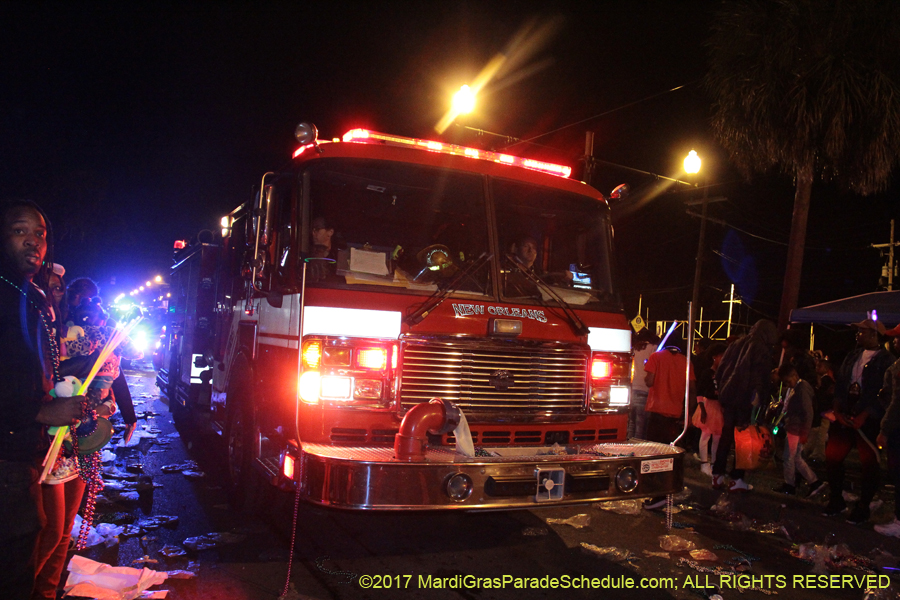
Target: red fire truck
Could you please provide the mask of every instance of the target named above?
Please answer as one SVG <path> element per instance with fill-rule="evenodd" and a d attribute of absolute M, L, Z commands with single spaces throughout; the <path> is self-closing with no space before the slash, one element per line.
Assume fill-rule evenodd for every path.
<path fill-rule="evenodd" d="M 204 420 L 224 437 L 230 476 L 236 486 L 248 485 L 257 469 L 279 487 L 298 486 L 301 497 L 313 503 L 348 509 L 411 510 L 533 507 L 662 495 L 682 489 L 683 451 L 668 445 L 625 439 L 630 397 L 631 351 L 629 328 L 614 284 L 612 232 L 607 202 L 594 188 L 569 178 L 571 168 L 511 155 L 358 129 L 330 141 L 318 141 L 315 126 L 300 124 L 296 135 L 300 145 L 286 169 L 264 174 L 258 195 L 222 218 L 222 234 L 177 250 L 171 277 L 171 302 L 159 382 L 179 422 Z"/>

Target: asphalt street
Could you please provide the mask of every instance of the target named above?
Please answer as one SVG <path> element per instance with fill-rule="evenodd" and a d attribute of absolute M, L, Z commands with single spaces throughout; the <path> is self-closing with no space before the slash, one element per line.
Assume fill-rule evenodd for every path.
<path fill-rule="evenodd" d="M 635 504 L 616 506 L 624 515 L 594 505 L 505 512 L 386 514 L 338 511 L 300 503 L 288 599 L 336 599 L 651 598 L 756 597 L 864 599 L 866 583 L 887 585 L 900 556 L 900 539 L 883 537 L 872 530 L 872 524 L 889 520 L 893 510 L 894 488 L 882 488 L 871 522 L 860 527 L 820 515 L 825 499 L 786 498 L 770 490 L 780 481 L 777 465 L 753 476 L 755 491 L 738 495 L 712 491 L 693 458 L 688 457 L 685 492 L 675 500 L 672 529 L 667 531 L 665 511 L 641 511 Z M 149 363 L 140 363 L 127 372 L 137 407 L 139 441 L 131 447 L 107 446 L 116 456 L 105 465 L 121 479 L 111 478 L 98 506 L 98 521 L 132 525 L 113 546 L 95 546 L 80 553 L 107 564 L 193 572 L 195 579 L 172 579 L 154 589 L 169 589 L 168 597 L 177 600 L 272 600 L 283 594 L 288 571 L 294 495 L 265 488 L 250 511 L 233 509 L 225 482 L 225 457 L 222 441 L 210 433 L 179 433 L 155 385 Z M 661 536 L 676 535 L 675 543 L 711 552 L 694 558 L 685 550 L 664 552 Z M 897 598 L 892 590 L 881 590 L 882 598 Z M 845 577 L 816 578 L 817 574 Z"/>

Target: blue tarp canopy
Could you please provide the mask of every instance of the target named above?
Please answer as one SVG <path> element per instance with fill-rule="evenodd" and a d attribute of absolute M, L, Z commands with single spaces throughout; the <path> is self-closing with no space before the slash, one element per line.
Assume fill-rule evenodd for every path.
<path fill-rule="evenodd" d="M 900 323 L 900 291 L 884 291 L 864 294 L 792 310 L 790 319 L 792 323 L 841 324 L 849 324 L 862 321 L 868 317 L 868 313 L 873 310 L 877 311 L 878 320 L 885 324 L 888 329 Z"/>

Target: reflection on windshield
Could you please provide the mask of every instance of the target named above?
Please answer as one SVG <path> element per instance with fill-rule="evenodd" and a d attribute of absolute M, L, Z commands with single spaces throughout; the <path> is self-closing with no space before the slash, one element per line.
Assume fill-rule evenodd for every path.
<path fill-rule="evenodd" d="M 607 207 L 591 198 L 509 181 L 495 180 L 493 186 L 497 212 L 497 225 L 501 248 L 508 260 L 517 262 L 520 267 L 546 284 L 567 303 L 578 306 L 600 303 L 608 304 L 614 299 L 609 261 L 611 242 Z M 548 301 L 552 294 L 538 286 L 511 263 L 502 268 L 502 292 L 504 298 L 519 301 L 530 299 Z"/>
<path fill-rule="evenodd" d="M 319 270 L 312 279 L 312 284 L 363 284 L 394 287 L 430 292 L 442 289 L 469 265 L 488 250 L 488 240 L 485 203 L 481 179 L 477 176 L 382 161 L 334 160 L 315 165 L 310 174 L 311 224 L 326 223 L 332 230 L 330 254 L 335 260 L 333 267 Z M 480 269 L 460 281 L 458 292 L 482 295 L 490 290 L 490 269 Z"/>

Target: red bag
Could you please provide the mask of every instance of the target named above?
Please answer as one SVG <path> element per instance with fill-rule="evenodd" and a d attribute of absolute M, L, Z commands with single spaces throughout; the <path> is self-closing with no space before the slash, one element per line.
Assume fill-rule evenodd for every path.
<path fill-rule="evenodd" d="M 735 428 L 735 469 L 759 469 L 766 466 L 774 454 L 774 439 L 770 431 L 765 427 L 758 425 L 752 425 L 745 428 Z"/>

